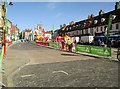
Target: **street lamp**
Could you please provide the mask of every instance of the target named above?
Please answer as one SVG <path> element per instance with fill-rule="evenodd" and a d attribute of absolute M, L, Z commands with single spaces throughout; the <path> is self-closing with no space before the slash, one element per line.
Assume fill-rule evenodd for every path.
<path fill-rule="evenodd" d="M 3 42 L 4 52 L 4 56 L 6 56 L 6 35 L 7 25 L 6 12 L 6 2 L 8 1 L 4 0 L 2 7 L 4 13 L 3 16 Z M 11 1 L 9 4 L 9 5 L 13 5 Z"/>

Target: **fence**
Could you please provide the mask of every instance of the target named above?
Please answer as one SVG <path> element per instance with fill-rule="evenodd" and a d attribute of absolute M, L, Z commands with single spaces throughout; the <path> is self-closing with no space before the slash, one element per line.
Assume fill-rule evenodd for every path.
<path fill-rule="evenodd" d="M 103 47 L 91 46 L 87 46 L 77 45 L 77 51 L 79 52 L 83 52 L 91 54 L 93 54 L 101 56 L 111 56 L 111 48 Z"/>

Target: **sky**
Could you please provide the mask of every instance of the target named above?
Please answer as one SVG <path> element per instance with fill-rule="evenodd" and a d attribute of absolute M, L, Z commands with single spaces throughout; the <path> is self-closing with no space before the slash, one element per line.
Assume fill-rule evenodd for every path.
<path fill-rule="evenodd" d="M 18 26 L 18 27 L 21 31 L 29 28 L 30 29 L 35 30 L 33 29 L 37 27 L 37 24 L 42 24 L 46 32 L 52 30 L 53 24 L 54 26 L 54 30 L 58 29 L 60 25 L 67 24 L 67 25 L 72 21 L 77 22 L 82 20 L 87 19 L 88 15 L 94 14 L 96 17 L 101 9 L 105 12 L 105 13 L 110 11 L 114 10 L 115 2 L 13 2 L 13 6 L 11 6 L 7 5 L 7 17 L 13 24 Z"/>

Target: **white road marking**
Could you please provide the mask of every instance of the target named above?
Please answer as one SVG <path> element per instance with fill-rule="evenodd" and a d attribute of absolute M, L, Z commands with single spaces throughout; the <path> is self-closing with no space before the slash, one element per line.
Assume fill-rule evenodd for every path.
<path fill-rule="evenodd" d="M 25 77 L 30 77 L 34 75 L 32 74 L 30 75 L 25 75 L 21 76 L 22 78 Z"/>
<path fill-rule="evenodd" d="M 68 75 L 68 73 L 64 71 L 60 70 L 58 71 L 54 71 L 51 73 L 59 73 L 60 72 L 65 74 Z"/>
<path fill-rule="evenodd" d="M 0 89 L 3 87 L 6 87 L 6 85 L 1 82 L 0 83 Z"/>

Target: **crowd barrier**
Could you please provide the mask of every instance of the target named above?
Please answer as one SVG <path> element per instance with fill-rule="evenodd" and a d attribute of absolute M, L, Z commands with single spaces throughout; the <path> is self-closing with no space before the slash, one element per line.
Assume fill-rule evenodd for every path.
<path fill-rule="evenodd" d="M 13 41 L 8 42 L 8 46 L 9 46 L 13 43 L 12 42 Z"/>
<path fill-rule="evenodd" d="M 43 46 L 49 46 L 49 42 L 37 42 L 35 43 Z"/>
<path fill-rule="evenodd" d="M 101 56 L 111 56 L 111 48 L 104 47 L 94 46 L 87 46 L 77 45 L 77 51 L 79 52 L 83 52 L 91 54 L 93 54 Z"/>

